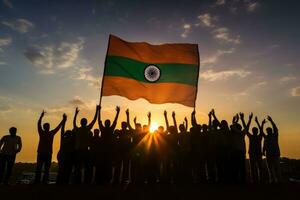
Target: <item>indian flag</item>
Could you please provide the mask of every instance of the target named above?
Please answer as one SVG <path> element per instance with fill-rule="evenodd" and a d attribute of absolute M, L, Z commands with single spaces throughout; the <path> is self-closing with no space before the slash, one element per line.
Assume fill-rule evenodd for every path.
<path fill-rule="evenodd" d="M 143 98 L 153 104 L 172 103 L 177 103 L 194 108 L 197 92 L 197 88 L 199 69 L 199 56 L 197 44 L 168 44 L 154 45 L 143 42 L 128 42 L 110 34 L 109 42 L 105 64 L 105 68 L 102 83 L 102 96 L 109 96 L 116 95 L 125 97 L 132 100 Z"/>

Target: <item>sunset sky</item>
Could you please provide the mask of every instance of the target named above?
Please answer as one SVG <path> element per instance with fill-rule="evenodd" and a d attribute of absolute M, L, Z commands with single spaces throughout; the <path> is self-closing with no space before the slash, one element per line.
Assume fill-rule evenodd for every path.
<path fill-rule="evenodd" d="M 300 37 L 300 2 L 295 0 L 257 0 L 171 1 L 167 0 L 153 1 L 118 0 L 102 1 L 65 1 L 1 0 L 0 5 L 0 136 L 6 135 L 10 126 L 16 126 L 24 144 L 23 151 L 17 156 L 17 161 L 35 162 L 38 139 L 36 124 L 40 113 L 44 108 L 47 112 L 44 120 L 51 123 L 52 127 L 56 126 L 65 111 L 68 115 L 67 128 L 71 128 L 75 106 L 80 106 L 80 117 L 85 116 L 91 121 L 96 105 L 99 101 L 100 89 L 109 34 L 113 34 L 128 41 L 145 41 L 153 44 L 170 43 L 198 43 L 201 63 L 196 108 L 197 122 L 208 123 L 207 113 L 214 107 L 220 119 L 225 119 L 231 122 L 232 115 L 241 111 L 248 115 L 251 111 L 261 119 L 270 114 L 279 127 L 282 156 L 300 158 Z M 146 123 L 148 110 L 153 112 L 153 121 L 161 125 L 165 125 L 162 116 L 163 110 L 172 111 L 176 111 L 179 124 L 186 115 L 190 119 L 191 108 L 176 104 L 153 105 L 144 100 L 130 101 L 122 97 L 102 97 L 102 119 L 114 118 L 116 104 L 121 106 L 120 122 L 125 119 L 125 108 L 131 109 L 131 117 L 137 116 L 139 122 Z M 55 139 L 53 159 L 55 159 L 58 148 L 59 132 Z"/>

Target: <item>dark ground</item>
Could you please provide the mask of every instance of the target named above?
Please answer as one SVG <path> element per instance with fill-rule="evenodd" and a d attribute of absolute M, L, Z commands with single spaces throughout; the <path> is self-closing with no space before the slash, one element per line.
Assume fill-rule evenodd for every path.
<path fill-rule="evenodd" d="M 120 199 L 124 200 L 131 199 L 146 199 L 156 200 L 163 199 L 167 200 L 172 199 L 228 199 L 250 199 L 254 200 L 259 199 L 263 199 L 267 200 L 272 199 L 299 199 L 300 189 L 300 184 L 265 185 L 246 185 L 242 186 L 226 185 L 208 185 L 149 185 L 137 186 L 133 185 L 121 186 L 97 186 L 93 185 L 87 186 L 82 185 L 74 186 L 57 186 L 53 185 L 43 186 L 23 185 L 9 186 L 0 186 L 0 199 L 28 199 L 33 200 L 68 199 L 79 199 L 83 200 L 94 199 Z"/>

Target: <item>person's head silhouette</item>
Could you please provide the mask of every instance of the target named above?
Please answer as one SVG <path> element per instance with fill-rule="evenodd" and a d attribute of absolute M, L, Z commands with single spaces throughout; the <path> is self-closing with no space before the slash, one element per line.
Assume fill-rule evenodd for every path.
<path fill-rule="evenodd" d="M 67 137 L 71 137 L 73 133 L 72 132 L 71 130 L 67 130 L 64 134 L 65 139 Z"/>
<path fill-rule="evenodd" d="M 158 129 L 158 133 L 160 134 L 164 133 L 164 127 L 163 126 L 159 126 Z"/>
<path fill-rule="evenodd" d="M 180 124 L 179 127 L 180 132 L 185 132 L 185 128 L 184 124 Z"/>
<path fill-rule="evenodd" d="M 141 133 L 142 131 L 142 127 L 140 123 L 137 123 L 135 126 L 135 131 L 136 129 L 137 133 Z"/>
<path fill-rule="evenodd" d="M 271 127 L 269 127 L 266 129 L 267 135 L 272 135 L 273 133 L 273 131 Z"/>
<path fill-rule="evenodd" d="M 257 127 L 253 127 L 252 130 L 253 135 L 257 136 L 258 134 L 258 128 Z"/>
<path fill-rule="evenodd" d="M 106 119 L 108 120 L 105 120 L 105 127 L 108 128 L 109 128 L 111 124 L 110 120 Z"/>
<path fill-rule="evenodd" d="M 86 127 L 87 125 L 87 119 L 86 118 L 82 118 L 80 122 L 82 127 Z"/>
<path fill-rule="evenodd" d="M 17 130 L 17 128 L 13 127 L 12 126 L 9 130 L 10 135 L 12 136 L 16 136 Z"/>
<path fill-rule="evenodd" d="M 170 126 L 169 129 L 170 134 L 176 134 L 176 127 L 174 126 Z"/>
<path fill-rule="evenodd" d="M 100 132 L 99 129 L 94 129 L 94 135 L 95 137 L 99 137 L 100 136 Z"/>
<path fill-rule="evenodd" d="M 214 119 L 212 122 L 212 125 L 214 129 L 217 129 L 218 125 L 218 121 Z"/>
<path fill-rule="evenodd" d="M 226 120 L 222 120 L 220 123 L 221 130 L 222 129 L 227 129 L 228 125 L 227 121 Z"/>
<path fill-rule="evenodd" d="M 44 123 L 43 126 L 43 128 L 45 132 L 49 132 L 50 128 L 50 124 L 48 123 Z"/>
<path fill-rule="evenodd" d="M 127 126 L 127 123 L 126 122 L 122 122 L 121 125 L 122 130 L 126 130 Z"/>
<path fill-rule="evenodd" d="M 149 132 L 149 128 L 148 125 L 143 125 L 143 132 Z"/>

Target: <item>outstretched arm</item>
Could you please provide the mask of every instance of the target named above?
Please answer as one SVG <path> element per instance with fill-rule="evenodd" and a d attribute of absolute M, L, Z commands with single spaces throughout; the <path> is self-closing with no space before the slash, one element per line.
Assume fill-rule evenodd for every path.
<path fill-rule="evenodd" d="M 58 125 L 56 128 L 51 131 L 51 134 L 55 135 L 59 130 L 65 122 L 67 117 L 65 113 L 63 115 L 63 119 L 62 120 Z"/>
<path fill-rule="evenodd" d="M 187 133 L 188 130 L 188 121 L 186 117 L 184 118 L 185 122 L 185 129 Z"/>
<path fill-rule="evenodd" d="M 151 112 L 148 112 L 147 116 L 148 118 L 148 127 L 150 130 L 151 122 Z"/>
<path fill-rule="evenodd" d="M 212 130 L 212 114 L 213 113 L 209 112 L 208 117 L 209 117 L 209 121 L 208 126 L 209 131 Z"/>
<path fill-rule="evenodd" d="M 169 124 L 167 116 L 167 112 L 166 109 L 164 112 L 164 116 L 166 125 L 166 129 L 169 130 Z"/>
<path fill-rule="evenodd" d="M 272 125 L 273 129 L 275 135 L 278 135 L 278 130 L 277 126 L 273 120 L 270 116 L 267 116 L 268 122 L 269 120 Z"/>
<path fill-rule="evenodd" d="M 264 130 L 264 126 L 266 122 L 265 118 L 262 122 L 262 124 L 260 124 L 257 117 L 255 117 L 255 121 L 260 131 L 260 135 L 264 137 L 265 135 Z"/>
<path fill-rule="evenodd" d="M 195 109 L 191 114 L 191 123 L 193 127 L 196 127 L 197 125 L 196 117 L 195 116 Z"/>
<path fill-rule="evenodd" d="M 219 125 L 220 123 L 220 122 L 216 116 L 215 111 L 213 108 L 211 112 L 214 119 L 215 120 L 216 120 Z"/>
<path fill-rule="evenodd" d="M 78 127 L 76 123 L 77 119 L 77 114 L 78 116 L 79 111 L 78 107 L 76 107 L 74 116 L 73 121 L 73 129 L 78 129 Z"/>
<path fill-rule="evenodd" d="M 43 110 L 38 121 L 38 132 L 39 134 L 43 132 L 42 125 L 42 120 L 44 116 L 45 112 L 44 110 Z"/>
<path fill-rule="evenodd" d="M 112 129 L 116 129 L 115 128 L 117 124 L 118 117 L 120 112 L 120 107 L 118 106 L 116 106 L 116 114 L 115 118 L 111 127 Z"/>
<path fill-rule="evenodd" d="M 95 114 L 93 119 L 89 125 L 87 127 L 90 129 L 92 129 L 94 125 L 97 120 L 98 112 L 99 114 L 100 106 L 98 105 L 97 104 Z"/>
<path fill-rule="evenodd" d="M 173 121 L 176 132 L 178 132 L 177 122 L 176 121 L 175 113 L 173 110 L 172 115 Z"/>
<path fill-rule="evenodd" d="M 61 132 L 60 143 L 60 147 L 62 145 L 63 135 L 64 137 L 65 131 L 65 126 L 67 118 L 67 117 L 64 113 L 64 117 L 65 119 L 63 125 L 62 123 Z"/>
<path fill-rule="evenodd" d="M 126 111 L 127 124 L 129 129 L 132 130 L 133 130 L 133 129 L 130 124 L 129 110 L 128 108 Z"/>

